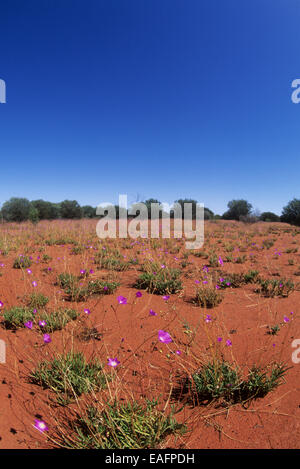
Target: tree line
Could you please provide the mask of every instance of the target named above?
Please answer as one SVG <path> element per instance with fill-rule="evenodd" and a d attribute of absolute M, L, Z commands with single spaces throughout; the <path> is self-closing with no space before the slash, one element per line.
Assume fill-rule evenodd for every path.
<path fill-rule="evenodd" d="M 29 220 L 34 223 L 36 223 L 41 220 L 68 219 L 96 218 L 96 208 L 89 205 L 82 206 L 75 200 L 65 200 L 59 203 L 54 203 L 40 199 L 31 201 L 25 198 L 12 197 L 2 205 L 0 213 L 2 220 L 8 221 L 19 222 Z M 234 220 L 252 223 L 259 221 L 280 222 L 284 222 L 300 226 L 300 199 L 294 198 L 284 207 L 280 216 L 270 211 L 260 213 L 254 211 L 252 206 L 247 200 L 241 199 L 236 199 L 229 201 L 227 205 L 228 210 L 220 216 L 205 206 L 204 210 L 204 220 L 210 220 L 222 219 L 229 220 Z M 196 209 L 197 201 L 193 199 L 179 199 L 174 202 L 179 204 L 182 208 L 182 213 L 184 213 L 184 203 L 192 203 L 192 218 L 196 218 Z M 149 219 L 151 214 L 151 203 L 162 203 L 156 199 L 151 198 L 143 202 L 147 208 Z M 126 210 L 115 204 L 116 217 L 118 218 L 121 210 Z"/>

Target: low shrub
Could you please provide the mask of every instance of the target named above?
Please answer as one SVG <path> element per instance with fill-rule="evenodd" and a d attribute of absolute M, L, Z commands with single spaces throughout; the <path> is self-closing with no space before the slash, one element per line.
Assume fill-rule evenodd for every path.
<path fill-rule="evenodd" d="M 94 405 L 88 407 L 83 415 L 77 414 L 76 418 L 68 422 L 64 432 L 60 432 L 61 446 L 74 449 L 144 449 L 157 448 L 168 435 L 172 435 L 183 434 L 186 430 L 185 425 L 177 423 L 173 416 L 174 412 L 173 408 L 170 415 L 156 409 L 157 401 L 150 401 L 146 400 L 146 404 L 141 405 L 135 401 L 124 403 L 113 402 L 100 409 Z"/>

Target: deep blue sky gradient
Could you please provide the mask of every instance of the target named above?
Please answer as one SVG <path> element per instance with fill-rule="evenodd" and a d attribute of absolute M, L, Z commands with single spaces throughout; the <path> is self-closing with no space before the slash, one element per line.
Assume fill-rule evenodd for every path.
<path fill-rule="evenodd" d="M 129 202 L 152 197 L 171 203 L 179 197 L 193 197 L 218 213 L 224 213 L 228 201 L 234 198 L 245 198 L 262 211 L 269 210 L 280 213 L 283 206 L 294 196 L 299 197 L 300 153 L 300 106 L 291 102 L 291 81 L 300 77 L 300 4 L 298 0 L 95 0 L 2 0 L 0 6 L 0 77 L 7 83 L 7 104 L 0 104 L 0 147 L 1 167 L 0 204 L 12 196 L 22 196 L 32 199 L 40 198 L 57 202 L 67 198 L 95 206 L 104 201 L 117 202 L 118 194 L 128 194 Z"/>

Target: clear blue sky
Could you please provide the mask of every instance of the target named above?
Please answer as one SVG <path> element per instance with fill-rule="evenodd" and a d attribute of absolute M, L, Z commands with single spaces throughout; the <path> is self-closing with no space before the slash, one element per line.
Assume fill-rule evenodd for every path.
<path fill-rule="evenodd" d="M 12 196 L 23 196 L 32 199 L 40 198 L 57 202 L 67 198 L 95 206 L 104 201 L 117 202 L 118 194 L 128 194 L 129 199 L 156 197 L 163 202 L 171 202 L 180 197 L 193 197 L 218 213 L 223 213 L 229 200 L 236 198 L 245 198 L 262 211 L 269 210 L 280 213 L 283 206 L 293 197 L 299 197 L 300 155 L 300 106 L 291 102 L 291 82 L 300 76 L 300 0 L 85 0 L 2 0 L 0 7 L 0 76 L 7 84 L 7 104 L 0 104 L 0 145 L 1 165 L 0 204 Z"/>

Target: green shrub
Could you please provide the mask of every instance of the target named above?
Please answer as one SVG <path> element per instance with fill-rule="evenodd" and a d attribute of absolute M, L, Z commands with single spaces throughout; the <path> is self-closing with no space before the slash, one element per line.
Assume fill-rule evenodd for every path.
<path fill-rule="evenodd" d="M 66 354 L 60 354 L 50 361 L 46 360 L 39 363 L 35 369 L 30 375 L 30 379 L 32 383 L 39 385 L 46 389 L 50 389 L 55 392 L 59 403 L 66 404 L 71 401 L 74 397 L 79 396 L 84 393 L 95 391 L 105 388 L 106 384 L 106 378 L 103 372 L 103 368 L 97 359 L 88 363 L 81 352 L 70 352 Z"/>
<path fill-rule="evenodd" d="M 170 415 L 156 409 L 157 401 L 150 401 L 146 400 L 146 404 L 142 405 L 135 401 L 126 403 L 118 403 L 108 404 L 100 410 L 95 406 L 89 406 L 84 415 L 77 415 L 76 419 L 68 422 L 64 432 L 60 434 L 62 446 L 66 448 L 79 449 L 144 449 L 157 448 L 165 438 L 169 435 L 183 434 L 186 430 L 185 424 L 178 424 L 173 417 L 174 413 L 173 408 Z"/>
<path fill-rule="evenodd" d="M 270 239 L 266 239 L 262 241 L 262 245 L 267 249 L 270 249 L 274 244 L 274 240 Z"/>
<path fill-rule="evenodd" d="M 120 284 L 117 282 L 97 279 L 89 282 L 87 288 L 89 294 L 111 294 L 117 289 Z"/>
<path fill-rule="evenodd" d="M 35 316 L 34 315 L 33 310 L 26 307 L 17 306 L 7 310 L 5 310 L 3 316 L 4 321 L 3 323 L 5 328 L 8 329 L 12 329 L 14 330 L 19 328 L 23 328 L 25 323 L 29 321 L 33 321 Z"/>
<path fill-rule="evenodd" d="M 28 301 L 27 305 L 32 308 L 41 308 L 45 306 L 48 302 L 49 300 L 50 299 L 42 294 L 43 293 L 34 292 L 33 293 L 29 295 Z"/>
<path fill-rule="evenodd" d="M 42 262 L 45 263 L 47 263 L 52 260 L 52 257 L 46 254 L 43 254 L 42 258 Z"/>
<path fill-rule="evenodd" d="M 266 297 L 276 297 L 274 296 L 288 297 L 290 293 L 294 291 L 294 283 L 290 280 L 278 279 L 267 279 L 263 280 L 260 280 L 260 287 L 256 291 L 262 294 Z"/>
<path fill-rule="evenodd" d="M 27 256 L 24 256 L 20 255 L 15 259 L 13 264 L 13 268 L 18 269 L 24 268 L 28 268 L 30 267 L 32 263 L 31 259 Z"/>
<path fill-rule="evenodd" d="M 145 272 L 140 275 L 136 282 L 134 287 L 138 289 L 146 289 L 148 292 L 160 295 L 176 293 L 182 289 L 182 284 L 179 277 L 180 275 L 180 270 L 167 268 L 161 270 L 157 272 Z"/>
<path fill-rule="evenodd" d="M 223 272 L 219 273 L 220 276 L 218 284 L 222 289 L 229 288 L 227 287 L 237 288 L 243 285 L 250 283 L 254 283 L 258 281 L 259 277 L 259 272 L 255 270 L 249 270 L 248 272 L 244 273 L 230 273 L 228 274 Z M 221 277 L 222 281 L 219 281 Z"/>
<path fill-rule="evenodd" d="M 195 302 L 198 306 L 200 306 L 204 308 L 211 308 L 216 306 L 222 302 L 223 298 L 222 294 L 213 286 L 207 285 L 205 286 L 199 286 L 196 291 Z"/>
<path fill-rule="evenodd" d="M 265 368 L 254 366 L 248 371 L 247 379 L 243 379 L 238 368 L 224 361 L 217 361 L 206 364 L 202 368 L 192 375 L 192 380 L 189 384 L 194 387 L 193 391 L 197 398 L 198 402 L 219 399 L 233 403 L 245 401 L 263 397 L 280 385 L 288 368 L 281 364 L 276 363 L 269 367 Z"/>
<path fill-rule="evenodd" d="M 51 313 L 42 313 L 39 317 L 39 319 L 46 322 L 46 325 L 42 327 L 43 332 L 51 333 L 57 330 L 61 330 L 65 327 L 68 322 L 75 320 L 79 316 L 78 312 L 72 309 L 66 309 L 68 308 L 64 309 L 56 310 Z"/>
<path fill-rule="evenodd" d="M 65 288 L 70 288 L 77 284 L 78 282 L 78 280 L 73 274 L 69 273 L 62 273 L 58 275 L 57 281 L 58 285 L 64 289 Z"/>

